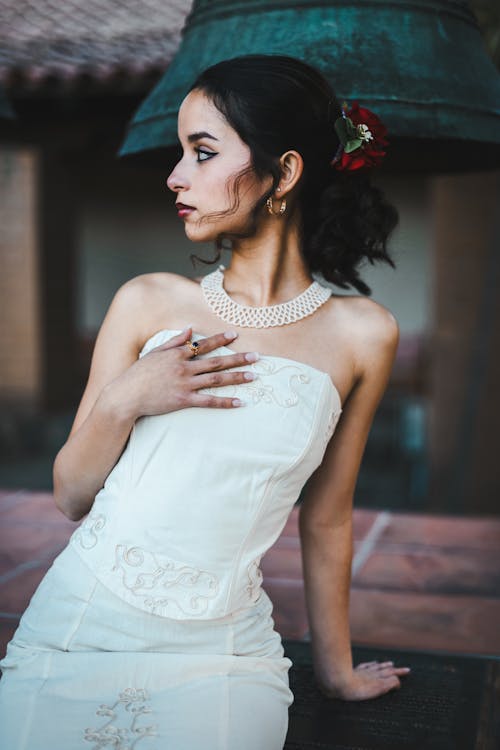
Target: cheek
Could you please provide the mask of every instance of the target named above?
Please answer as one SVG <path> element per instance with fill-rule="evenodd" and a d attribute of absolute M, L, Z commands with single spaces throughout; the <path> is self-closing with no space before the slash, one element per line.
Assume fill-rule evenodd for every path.
<path fill-rule="evenodd" d="M 255 176 L 251 174 L 246 174 L 237 180 L 234 172 L 228 179 L 226 189 L 231 195 L 230 200 L 233 201 L 237 200 L 241 204 L 241 209 L 247 212 L 252 207 L 262 194 L 261 186 L 256 181 Z"/>
<path fill-rule="evenodd" d="M 234 176 L 230 174 L 225 175 L 220 173 L 210 175 L 203 181 L 202 192 L 202 203 L 210 210 L 226 210 L 230 208 L 237 199 L 237 195 L 235 195 L 236 186 L 234 182 Z M 240 184 L 239 193 L 239 199 L 242 203 L 245 202 L 245 197 Z"/>
<path fill-rule="evenodd" d="M 211 175 L 211 186 L 215 198 L 216 194 L 224 203 L 228 207 L 237 201 L 243 206 L 247 206 L 253 202 L 253 198 L 259 195 L 254 176 L 250 174 L 246 174 L 242 177 L 238 179 L 238 175 L 249 166 L 247 162 L 243 162 L 239 157 L 226 162 L 217 164 L 218 175 Z"/>
<path fill-rule="evenodd" d="M 204 181 L 205 194 L 208 200 L 221 200 L 226 193 L 229 178 L 219 172 L 215 174 L 215 169 L 212 174 L 209 174 L 207 169 L 207 175 Z"/>

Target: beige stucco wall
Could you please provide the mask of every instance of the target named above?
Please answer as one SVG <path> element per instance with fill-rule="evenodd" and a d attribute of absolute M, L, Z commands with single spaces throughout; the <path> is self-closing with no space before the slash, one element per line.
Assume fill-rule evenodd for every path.
<path fill-rule="evenodd" d="M 41 362 L 40 357 L 39 269 L 37 231 L 37 180 L 38 158 L 36 150 L 25 147 L 11 147 L 1 146 L 0 151 L 0 294 L 1 305 L 0 326 L 0 398 L 1 402 L 20 403 L 23 408 L 36 406 L 40 393 Z"/>

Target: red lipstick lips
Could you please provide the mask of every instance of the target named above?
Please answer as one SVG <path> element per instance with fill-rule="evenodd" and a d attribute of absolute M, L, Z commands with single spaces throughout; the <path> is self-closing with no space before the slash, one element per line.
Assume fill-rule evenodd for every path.
<path fill-rule="evenodd" d="M 179 202 L 175 204 L 178 212 L 178 216 L 181 217 L 187 216 L 191 211 L 195 210 L 195 208 L 186 204 L 184 204 Z"/>

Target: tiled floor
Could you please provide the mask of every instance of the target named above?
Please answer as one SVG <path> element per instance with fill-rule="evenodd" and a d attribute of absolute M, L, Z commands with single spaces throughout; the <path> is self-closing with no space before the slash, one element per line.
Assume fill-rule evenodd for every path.
<path fill-rule="evenodd" d="M 500 656 L 500 518 L 464 518 L 398 513 L 357 509 L 354 514 L 354 548 L 350 616 L 353 644 Z M 5 647 L 33 593 L 54 558 L 65 545 L 76 524 L 66 519 L 57 509 L 50 494 L 22 491 L 0 491 L 0 655 L 5 654 Z M 296 507 L 278 541 L 262 560 L 263 584 L 275 604 L 273 615 L 277 629 L 284 638 L 307 638 L 308 629 L 304 600 Z"/>

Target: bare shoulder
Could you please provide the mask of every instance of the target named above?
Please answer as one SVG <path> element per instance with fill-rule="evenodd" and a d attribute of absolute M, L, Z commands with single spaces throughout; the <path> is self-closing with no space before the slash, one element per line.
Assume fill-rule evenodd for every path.
<path fill-rule="evenodd" d="M 192 280 L 179 274 L 171 272 L 153 272 L 138 275 L 126 281 L 117 291 L 114 302 L 124 314 L 127 320 L 134 321 L 134 325 L 138 338 L 144 340 L 156 326 L 168 319 L 170 311 L 175 308 L 176 302 L 193 284 Z"/>
<path fill-rule="evenodd" d="M 97 335 L 92 357 L 88 381 L 74 420 L 70 435 L 77 429 L 87 416 L 105 386 L 121 374 L 136 361 L 145 341 L 158 330 L 162 328 L 170 310 L 179 296 L 178 289 L 185 290 L 184 285 L 190 283 L 189 279 L 173 273 L 160 272 L 139 275 L 128 280 L 119 287 L 114 296 Z"/>
<path fill-rule="evenodd" d="M 120 289 L 125 295 L 142 300 L 146 295 L 149 299 L 150 294 L 163 296 L 166 293 L 175 293 L 177 289 L 193 283 L 192 280 L 180 274 L 165 271 L 161 272 L 144 273 L 134 277 L 125 282 Z"/>
<path fill-rule="evenodd" d="M 392 311 L 382 304 L 368 297 L 352 295 L 338 296 L 341 303 L 338 307 L 337 320 L 350 343 L 353 362 L 358 375 L 363 375 L 372 367 L 376 360 L 380 365 L 385 359 L 386 363 L 392 364 L 399 342 L 400 331 L 398 322 Z"/>
<path fill-rule="evenodd" d="M 391 341 L 399 335 L 399 326 L 396 318 L 392 312 L 382 304 L 370 298 L 369 297 L 349 297 L 349 303 L 347 306 L 347 314 L 351 316 L 351 321 L 353 328 L 359 336 L 363 337 L 365 340 L 380 343 L 384 341 Z"/>

